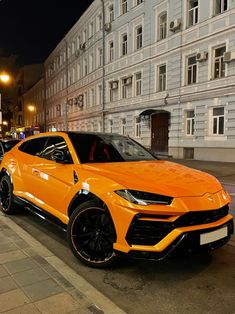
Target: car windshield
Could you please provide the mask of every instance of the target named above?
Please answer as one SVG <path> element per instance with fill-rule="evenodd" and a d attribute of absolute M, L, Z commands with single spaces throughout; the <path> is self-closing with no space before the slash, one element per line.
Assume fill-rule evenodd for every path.
<path fill-rule="evenodd" d="M 69 133 L 69 136 L 77 154 L 81 163 L 90 163 L 113 162 L 137 161 L 152 160 L 157 159 L 149 152 L 146 149 L 130 138 L 119 135 L 109 134 L 103 134 L 99 135 L 95 134 Z"/>
<path fill-rule="evenodd" d="M 4 150 L 6 152 L 7 152 L 19 142 L 21 140 L 17 140 L 18 139 L 14 140 L 8 140 L 10 141 L 3 142 Z"/>

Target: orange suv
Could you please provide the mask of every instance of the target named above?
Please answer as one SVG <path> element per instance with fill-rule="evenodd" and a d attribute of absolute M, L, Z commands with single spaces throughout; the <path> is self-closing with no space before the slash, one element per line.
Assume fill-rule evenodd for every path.
<path fill-rule="evenodd" d="M 155 156 L 129 137 L 113 134 L 70 132 L 55 132 L 41 134 L 28 138 L 17 145 L 3 157 L 0 170 L 0 190 L 2 211 L 7 214 L 13 214 L 22 205 L 49 220 L 58 221 L 67 231 L 68 241 L 75 256 L 90 266 L 101 267 L 109 265 L 115 261 L 120 253 L 128 254 L 133 257 L 159 260 L 167 256 L 174 250 L 190 250 L 213 249 L 226 243 L 233 232 L 233 218 L 229 211 L 230 196 L 224 191 L 218 180 L 208 174 L 177 164 L 166 161 L 158 160 Z"/>

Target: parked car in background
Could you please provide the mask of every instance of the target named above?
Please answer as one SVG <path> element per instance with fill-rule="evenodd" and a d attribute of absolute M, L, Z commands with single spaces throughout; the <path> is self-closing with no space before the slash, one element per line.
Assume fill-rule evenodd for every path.
<path fill-rule="evenodd" d="M 229 211 L 230 196 L 226 193 L 218 180 L 209 174 L 167 161 L 159 160 L 142 146 L 130 138 L 116 134 L 69 132 L 50 132 L 33 136 L 23 141 L 4 156 L 0 169 L 0 185 L 1 209 L 6 214 L 16 213 L 17 206 L 22 205 L 49 220 L 58 222 L 67 230 L 68 240 L 74 255 L 83 262 L 94 267 L 103 267 L 112 264 L 120 254 L 127 254 L 134 258 L 163 259 L 175 250 L 211 250 L 223 245 L 229 240 L 233 230 L 233 218 Z"/>
<path fill-rule="evenodd" d="M 18 143 L 21 141 L 18 139 L 0 139 L 0 163 L 3 158 L 4 154 L 7 152 Z"/>

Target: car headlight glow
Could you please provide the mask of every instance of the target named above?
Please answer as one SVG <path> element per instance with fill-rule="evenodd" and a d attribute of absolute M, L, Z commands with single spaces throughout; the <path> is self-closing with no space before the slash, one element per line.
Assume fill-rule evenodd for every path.
<path fill-rule="evenodd" d="M 146 192 L 134 190 L 118 190 L 114 192 L 123 198 L 135 204 L 142 205 L 160 204 L 161 205 L 170 205 L 173 199 L 173 197 L 162 195 Z"/>

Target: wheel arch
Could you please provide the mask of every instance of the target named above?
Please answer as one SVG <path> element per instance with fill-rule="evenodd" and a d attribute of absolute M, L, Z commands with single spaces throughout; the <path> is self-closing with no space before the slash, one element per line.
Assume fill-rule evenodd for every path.
<path fill-rule="evenodd" d="M 13 184 L 12 179 L 10 174 L 6 168 L 2 168 L 0 174 L 0 181 L 4 175 L 8 175 L 8 176 L 10 179 L 12 184 Z"/>
<path fill-rule="evenodd" d="M 78 206 L 88 201 L 95 201 L 95 202 L 103 207 L 104 205 L 107 209 L 107 206 L 104 201 L 97 196 L 91 192 L 87 193 L 86 191 L 80 190 L 80 191 L 76 193 L 69 205 L 68 210 L 68 218 L 69 216 L 69 219 L 73 212 L 77 207 Z"/>

